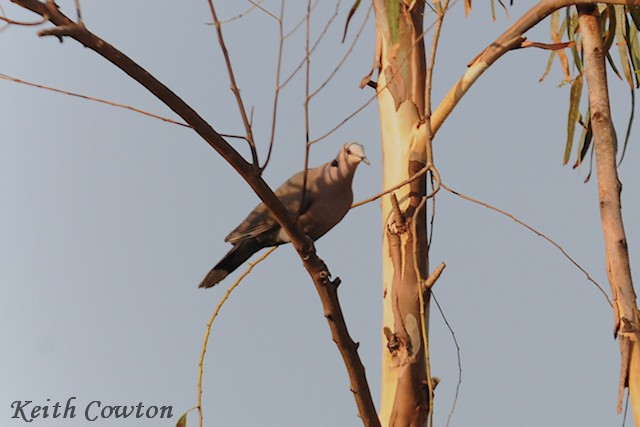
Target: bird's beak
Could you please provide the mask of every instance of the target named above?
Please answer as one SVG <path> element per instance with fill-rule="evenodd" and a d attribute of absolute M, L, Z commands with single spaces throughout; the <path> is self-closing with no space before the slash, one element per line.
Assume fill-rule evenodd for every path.
<path fill-rule="evenodd" d="M 367 165 L 370 166 L 370 162 L 366 156 L 365 156 L 361 158 L 361 161 Z"/>

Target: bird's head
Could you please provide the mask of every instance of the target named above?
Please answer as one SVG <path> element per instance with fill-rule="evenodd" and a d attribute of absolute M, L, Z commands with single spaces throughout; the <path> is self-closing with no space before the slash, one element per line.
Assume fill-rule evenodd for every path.
<path fill-rule="evenodd" d="M 349 142 L 344 145 L 343 149 L 346 160 L 348 164 L 357 165 L 361 162 L 363 162 L 368 165 L 370 165 L 370 163 L 366 156 L 364 151 L 364 147 L 359 143 L 355 142 Z"/>

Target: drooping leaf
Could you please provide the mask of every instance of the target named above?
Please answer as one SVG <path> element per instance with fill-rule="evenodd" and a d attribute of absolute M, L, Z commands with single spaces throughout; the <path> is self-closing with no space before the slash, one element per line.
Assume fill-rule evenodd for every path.
<path fill-rule="evenodd" d="M 604 12 L 601 15 L 604 19 L 608 20 L 609 24 L 607 27 L 604 22 L 600 24 L 604 31 L 603 38 L 603 51 L 608 52 L 615 38 L 616 32 L 616 25 L 617 23 L 615 10 L 612 5 L 608 5 Z"/>
<path fill-rule="evenodd" d="M 577 14 L 571 14 L 571 7 L 566 7 L 567 34 L 569 41 L 576 42 L 576 30 L 578 27 L 578 18 Z M 582 74 L 583 70 L 583 63 L 577 48 L 577 43 L 571 47 L 574 64 L 578 70 L 579 74 Z"/>
<path fill-rule="evenodd" d="M 497 0 L 499 4 L 500 4 L 506 15 L 506 18 L 507 20 L 510 19 L 510 15 L 508 10 L 505 4 L 504 4 L 502 0 Z M 513 5 L 513 2 L 511 2 L 511 5 Z"/>
<path fill-rule="evenodd" d="M 591 176 L 593 169 L 594 150 L 593 149 L 591 150 L 589 168 L 589 172 L 586 177 L 584 181 L 584 183 L 588 182 Z"/>
<path fill-rule="evenodd" d="M 636 29 L 640 29 L 640 6 L 633 6 L 629 5 L 628 8 L 630 14 L 635 25 Z"/>
<path fill-rule="evenodd" d="M 571 79 L 568 61 L 566 54 L 563 49 L 553 49 L 550 53 L 545 71 L 539 80 L 540 83 L 546 78 L 550 71 L 554 60 L 558 56 L 567 82 L 571 82 Z M 560 12 L 556 11 L 552 13 L 550 21 L 550 37 L 554 44 L 559 44 L 562 40 L 562 35 L 566 29 L 566 19 L 563 20 L 561 25 L 559 21 L 560 17 Z"/>
<path fill-rule="evenodd" d="M 579 167 L 582 163 L 591 145 L 593 135 L 591 126 L 590 115 L 590 110 L 588 107 L 587 109 L 584 121 L 582 124 L 582 131 L 581 136 L 579 141 L 578 152 L 578 156 L 574 165 L 573 168 Z"/>
<path fill-rule="evenodd" d="M 606 53 L 606 58 L 609 64 L 612 68 L 612 69 L 619 79 L 622 80 L 623 78 L 616 66 L 614 61 L 609 52 Z"/>
<path fill-rule="evenodd" d="M 625 77 L 630 87 L 633 89 L 634 84 L 630 66 L 629 51 L 627 47 L 626 32 L 624 23 L 627 22 L 624 7 L 620 5 L 614 5 L 617 23 L 616 28 L 616 36 L 622 69 Z"/>
<path fill-rule="evenodd" d="M 581 73 L 573 82 L 571 87 L 568 117 L 567 124 L 567 138 L 563 160 L 563 164 L 567 164 L 569 160 L 573 143 L 576 123 L 577 123 L 580 116 L 579 107 L 582 91 L 583 77 Z"/>
<path fill-rule="evenodd" d="M 356 0 L 354 4 L 352 6 L 348 14 L 347 19 L 345 25 L 342 41 L 340 42 L 344 43 L 347 33 L 349 25 L 350 22 L 354 14 L 358 8 L 361 2 L 361 0 Z"/>
<path fill-rule="evenodd" d="M 629 56 L 631 61 L 632 69 L 632 73 L 635 78 L 636 84 L 636 88 L 640 88 L 640 48 L 638 38 L 638 31 L 635 25 L 631 25 L 627 19 L 626 34 L 626 39 L 628 44 Z"/>
<path fill-rule="evenodd" d="M 387 21 L 390 33 L 390 40 L 393 45 L 399 42 L 400 34 L 399 28 L 400 22 L 399 23 L 400 15 L 400 0 L 385 0 L 386 9 L 387 15 Z"/>
<path fill-rule="evenodd" d="M 629 122 L 628 123 L 624 142 L 621 156 L 618 165 L 620 165 L 624 158 L 629 140 L 635 112 L 635 91 L 632 87 L 631 92 L 631 105 Z"/>
<path fill-rule="evenodd" d="M 556 42 L 560 40 L 559 31 L 559 11 L 557 10 L 551 14 L 550 19 L 550 37 L 553 42 Z M 546 78 L 550 71 L 554 60 L 557 54 L 555 50 L 552 50 L 550 53 L 545 70 L 542 76 L 540 77 L 539 82 L 542 82 Z"/>
<path fill-rule="evenodd" d="M 602 21 L 608 21 L 608 26 L 605 22 L 601 23 L 601 27 L 603 30 L 603 50 L 605 53 L 606 58 L 614 73 L 622 80 L 622 77 L 611 55 L 610 49 L 615 39 L 616 35 L 617 22 L 615 10 L 613 6 L 607 4 L 607 8 L 601 13 Z"/>
<path fill-rule="evenodd" d="M 542 76 L 540 77 L 539 82 L 543 82 L 545 78 L 546 78 L 550 71 L 554 60 L 556 55 L 556 51 L 552 50 L 550 53 L 549 58 L 547 62 L 547 65 L 544 72 Z"/>
<path fill-rule="evenodd" d="M 465 14 L 465 16 L 468 16 L 470 12 L 472 7 L 471 0 L 464 0 Z"/>
<path fill-rule="evenodd" d="M 496 13 L 496 9 L 495 2 L 497 1 L 500 5 L 503 10 L 504 10 L 506 17 L 507 20 L 510 19 L 510 15 L 508 10 L 507 7 L 502 0 L 491 0 L 490 4 L 491 10 L 492 21 L 496 21 L 497 18 Z"/>
<path fill-rule="evenodd" d="M 176 425 L 176 427 L 186 427 L 187 425 L 187 416 L 188 412 L 186 413 L 184 413 L 178 421 Z"/>

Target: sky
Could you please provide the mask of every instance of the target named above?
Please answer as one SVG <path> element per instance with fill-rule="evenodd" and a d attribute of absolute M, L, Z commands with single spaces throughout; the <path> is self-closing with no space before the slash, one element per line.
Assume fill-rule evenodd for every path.
<path fill-rule="evenodd" d="M 246 184 L 195 132 L 138 113 L 0 79 L 0 340 L 0 425 L 19 426 L 26 421 L 13 418 L 16 401 L 52 406 L 74 397 L 79 415 L 74 419 L 36 419 L 33 425 L 85 425 L 81 412 L 92 400 L 111 405 L 172 406 L 172 419 L 103 419 L 96 426 L 169 426 L 196 403 L 198 364 L 207 320 L 239 272 L 211 290 L 196 289 L 201 279 L 230 247 L 223 239 L 259 201 Z M 450 426 L 622 426 L 616 407 L 620 350 L 612 335 L 612 312 L 601 292 L 552 245 L 506 217 L 442 191 L 437 196 L 431 264 L 448 264 L 434 291 L 447 320 L 433 307 L 430 327 L 433 374 L 441 379 L 436 391 L 435 425 L 445 425 L 452 407 L 460 370 L 450 325 L 459 344 L 462 381 Z M 588 163 L 577 169 L 562 165 L 569 91 L 557 64 L 544 82 L 539 83 L 549 52 L 529 48 L 508 53 L 481 77 L 442 127 L 434 143 L 435 161 L 445 185 L 509 212 L 556 241 L 608 291 L 595 179 L 583 183 L 589 171 Z M 340 356 L 332 340 L 315 290 L 293 248 L 283 246 L 262 263 L 234 291 L 214 322 L 204 364 L 203 406 L 206 426 L 361 426 Z M 130 56 L 194 107 L 220 133 L 241 134 L 243 130 L 206 2 L 107 1 L 81 3 L 86 26 Z M 357 341 L 375 401 L 379 403 L 381 351 L 381 218 L 378 202 L 352 210 L 338 226 L 315 244 L 319 254 L 342 281 L 339 294 L 351 336 Z M 105 60 L 73 41 L 36 37 L 37 28 L 11 26 L 0 32 L 0 73 L 22 80 L 121 103 L 175 119 L 167 108 Z M 251 108 L 260 159 L 268 149 L 279 36 L 275 19 L 257 9 L 222 26 L 245 105 Z M 462 74 L 470 61 L 526 11 L 526 2 L 518 2 L 493 23 L 488 5 L 476 3 L 469 18 L 458 3 L 446 18 L 434 76 L 434 106 Z M 357 87 L 374 60 L 373 13 L 339 73 L 310 101 L 310 138 L 323 136 L 370 99 L 374 91 Z M 359 167 L 353 184 L 356 201 L 381 191 L 381 164 L 378 111 L 375 102 L 311 148 L 312 166 L 331 160 L 345 141 L 362 141 L 372 165 Z M 273 157 L 263 176 L 274 188 L 304 166 L 304 73 L 299 72 L 281 92 Z M 316 39 L 327 21 L 338 12 L 311 59 L 310 87 L 320 86 L 345 54 L 368 13 L 365 1 L 353 18 L 345 44 L 340 43 L 350 2 L 319 2 L 312 13 L 311 34 Z M 637 133 L 634 129 L 620 173 L 623 184 L 623 211 L 633 272 L 640 250 L 640 208 Z M 613 114 L 620 135 L 628 119 L 630 100 L 626 83 L 610 77 Z M 283 78 L 291 74 L 304 58 L 304 26 L 284 41 Z M 284 31 L 290 31 L 304 17 L 304 2 L 287 2 Z M 249 2 L 217 2 L 223 21 L 248 9 Z M 7 17 L 36 20 L 6 0 L 0 0 Z M 549 42 L 548 20 L 527 35 L 531 40 Z M 62 11 L 74 16 L 74 1 L 59 1 Z M 231 138 L 232 145 L 247 156 L 246 142 Z M 264 0 L 263 8 L 277 13 L 280 2 Z M 192 412 L 188 425 L 198 422 Z"/>

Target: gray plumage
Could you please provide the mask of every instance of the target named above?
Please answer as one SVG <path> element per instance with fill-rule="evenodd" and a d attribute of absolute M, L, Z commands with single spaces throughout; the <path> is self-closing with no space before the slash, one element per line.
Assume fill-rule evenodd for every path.
<path fill-rule="evenodd" d="M 353 201 L 352 182 L 355 171 L 360 161 L 369 164 L 362 147 L 359 143 L 352 142 L 344 145 L 334 160 L 307 171 L 307 189 L 302 201 L 304 171 L 296 173 L 276 190 L 275 194 L 292 215 L 299 214 L 298 223 L 304 232 L 314 241 L 321 237 L 337 224 L 347 213 Z M 258 251 L 264 248 L 289 243 L 289 238 L 264 204 L 260 203 L 248 216 L 244 221 L 224 239 L 234 246 L 207 275 L 198 287 L 209 288 L 218 283 Z"/>

